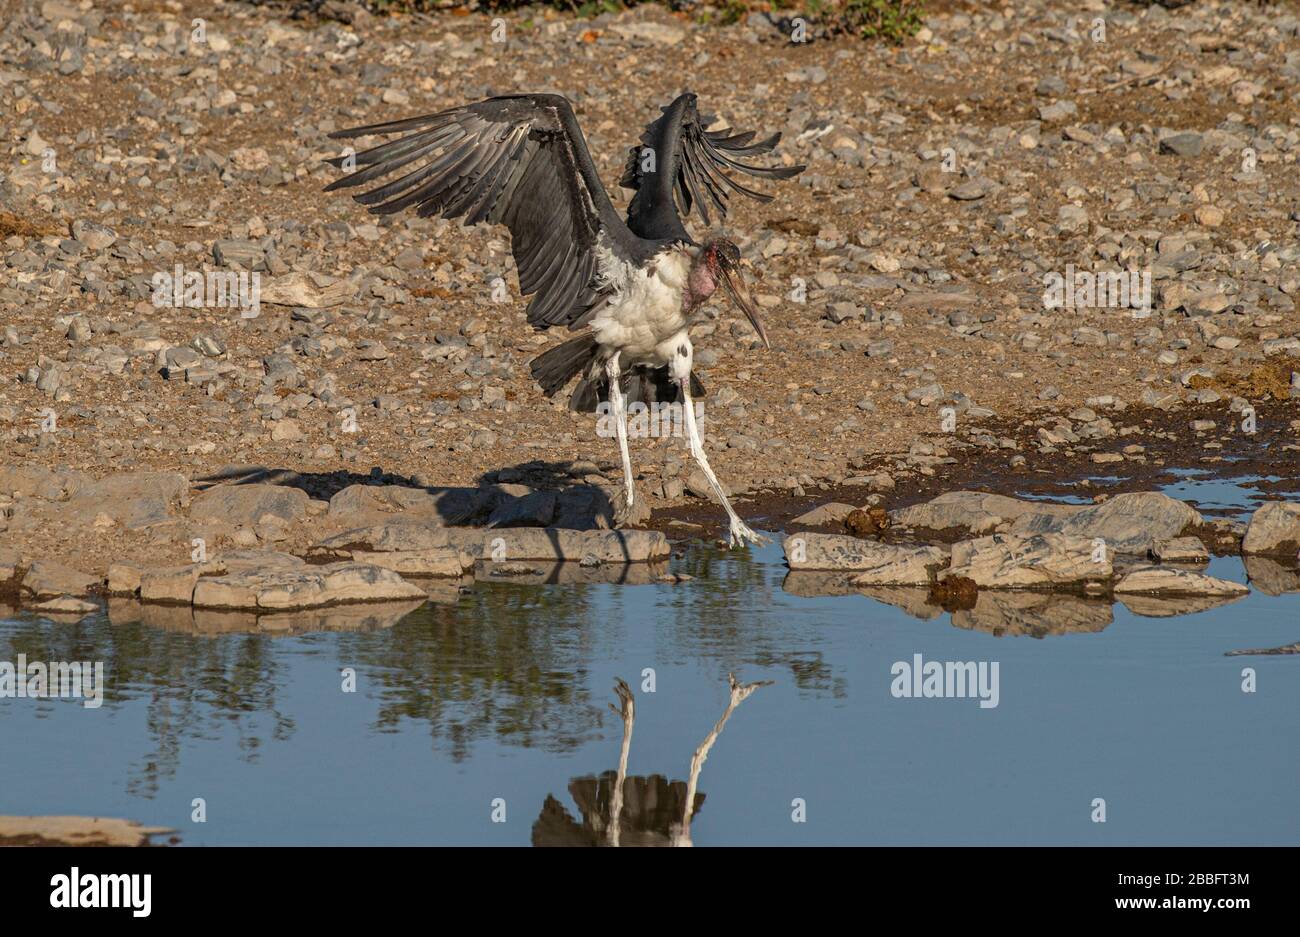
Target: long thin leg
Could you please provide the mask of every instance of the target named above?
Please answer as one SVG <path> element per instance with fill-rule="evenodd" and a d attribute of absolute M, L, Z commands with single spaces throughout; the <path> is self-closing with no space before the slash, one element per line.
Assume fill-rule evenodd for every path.
<path fill-rule="evenodd" d="M 618 768 L 613 791 L 611 792 L 610 825 L 607 831 L 607 842 L 612 846 L 616 847 L 620 845 L 621 819 L 624 803 L 624 792 L 634 721 L 634 701 L 629 686 L 621 679 L 617 679 L 615 689 L 620 701 L 620 709 L 615 709 L 611 703 L 610 708 L 620 715 L 624 728 Z"/>
<path fill-rule="evenodd" d="M 626 401 L 621 389 L 619 361 L 619 353 L 615 353 L 605 364 L 605 372 L 609 385 L 609 398 L 611 406 L 614 410 L 616 419 L 616 431 L 624 473 L 625 482 L 626 502 L 629 509 L 633 506 L 635 489 L 628 442 Z"/>
<path fill-rule="evenodd" d="M 683 396 L 683 415 L 691 454 L 705 475 L 713 491 L 727 513 L 730 523 L 729 540 L 731 547 L 740 546 L 747 540 L 757 545 L 768 543 L 767 538 L 760 536 L 745 524 L 732 508 L 719 482 L 710 466 L 697 428 L 688 377 L 681 385 Z"/>
<path fill-rule="evenodd" d="M 688 785 L 682 819 L 673 831 L 671 844 L 675 846 L 692 846 L 690 828 L 698 782 L 703 765 L 713 747 L 735 709 L 749 697 L 755 690 L 763 686 L 770 685 L 773 681 L 760 681 L 748 684 L 740 684 L 732 674 L 728 674 L 730 696 L 728 704 L 721 717 L 696 750 L 691 760 Z"/>

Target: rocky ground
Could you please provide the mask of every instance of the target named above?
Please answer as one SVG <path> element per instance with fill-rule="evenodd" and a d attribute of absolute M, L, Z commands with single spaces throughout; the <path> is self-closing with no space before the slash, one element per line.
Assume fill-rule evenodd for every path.
<path fill-rule="evenodd" d="M 570 96 L 609 187 L 644 124 L 684 87 L 733 127 L 784 132 L 777 159 L 810 167 L 766 203 L 736 202 L 726 228 L 764 276 L 755 286 L 775 348 L 767 352 L 735 311 L 715 302 L 694 329 L 712 463 L 746 513 L 785 521 L 825 500 L 897 508 L 959 486 L 1011 491 L 1095 474 L 1148 481 L 1153 468 L 1247 462 L 1285 488 L 1297 478 L 1300 257 L 1300 20 L 1296 4 L 1202 3 L 1175 11 L 1120 3 L 936 4 L 923 33 L 900 48 L 839 38 L 796 43 L 762 13 L 732 27 L 702 26 L 654 7 L 588 21 L 535 12 L 505 16 L 504 43 L 485 16 L 370 17 L 334 3 L 337 19 L 295 19 L 236 3 L 0 0 L 0 438 L 0 568 L 52 561 L 104 582 L 114 561 L 141 568 L 190 566 L 196 538 L 214 555 L 258 548 L 304 558 L 331 537 L 404 512 L 441 524 L 599 528 L 616 524 L 617 451 L 592 418 L 545 399 L 528 378 L 527 360 L 563 337 L 526 326 L 503 232 L 406 217 L 373 218 L 349 199 L 325 194 L 334 129 L 436 110 L 501 91 L 554 89 Z M 678 437 L 633 440 L 639 491 L 669 535 L 715 529 L 720 515 Z M 155 305 L 154 276 L 183 271 L 240 270 L 261 276 L 261 309 Z M 1150 273 L 1151 310 L 1044 302 L 1053 275 Z M 402 573 L 351 554 L 385 552 L 368 543 L 315 560 Z M 417 562 L 448 562 L 465 543 L 427 541 L 413 550 L 451 550 Z M 351 588 L 295 572 L 312 589 Z M 497 276 L 513 291 L 494 302 Z M 194 576 L 240 576 L 227 567 Z"/>

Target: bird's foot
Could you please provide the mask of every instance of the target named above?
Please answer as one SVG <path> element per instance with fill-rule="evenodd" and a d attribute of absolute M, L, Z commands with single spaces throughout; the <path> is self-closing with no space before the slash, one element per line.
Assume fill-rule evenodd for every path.
<path fill-rule="evenodd" d="M 729 535 L 729 545 L 731 549 L 742 546 L 748 541 L 757 546 L 769 544 L 769 539 L 755 532 L 740 520 L 736 518 L 731 521 Z"/>

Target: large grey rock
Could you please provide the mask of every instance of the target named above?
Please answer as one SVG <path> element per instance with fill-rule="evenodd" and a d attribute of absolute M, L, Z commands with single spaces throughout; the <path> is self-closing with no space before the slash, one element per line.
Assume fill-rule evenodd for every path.
<path fill-rule="evenodd" d="M 1252 516 L 1242 546 L 1243 553 L 1252 554 L 1295 556 L 1300 549 L 1300 504 L 1281 502 L 1269 502 L 1259 507 Z"/>
<path fill-rule="evenodd" d="M 1135 568 L 1126 573 L 1114 586 L 1115 593 L 1134 593 L 1203 596 L 1220 596 L 1243 595 L 1249 592 L 1249 588 L 1242 584 L 1210 576 L 1200 572 L 1172 566 L 1145 566 Z"/>
<path fill-rule="evenodd" d="M 1155 541 L 1176 538 L 1188 528 L 1202 523 L 1201 515 L 1185 503 L 1158 492 L 1138 492 L 1118 495 L 1098 505 L 1084 507 L 1067 514 L 1025 513 L 1012 525 L 1011 532 L 1021 536 L 1051 533 L 1059 533 L 1069 537 L 1104 540 L 1108 550 L 1126 554 L 1146 554 Z"/>
<path fill-rule="evenodd" d="M 239 526 L 254 526 L 271 516 L 290 523 L 299 520 L 307 515 L 310 496 L 299 488 L 267 484 L 248 484 L 244 485 L 222 485 L 207 490 L 193 500 L 189 511 L 191 519 L 220 521 Z"/>
<path fill-rule="evenodd" d="M 1201 516 L 1187 505 L 1159 492 L 1144 492 L 1121 494 L 1098 505 L 1069 505 L 1019 499 L 973 491 L 957 491 L 943 494 L 930 501 L 891 512 L 891 519 L 899 526 L 940 530 L 951 528 L 965 529 L 975 533 L 987 533 L 1009 522 L 1010 532 L 1023 536 L 1054 532 L 1071 536 L 1104 539 L 1109 549 L 1124 553 L 1146 553 L 1155 540 L 1176 537 L 1189 527 L 1203 522 Z"/>
<path fill-rule="evenodd" d="M 939 578 L 959 577 L 968 578 L 984 589 L 1052 589 L 1077 587 L 1108 582 L 1114 574 L 1109 551 L 1099 550 L 1091 540 L 1057 533 L 1046 533 L 1024 537 L 1011 534 L 998 534 L 953 544 L 951 565 Z"/>
<path fill-rule="evenodd" d="M 1050 517 L 1065 517 L 1078 511 L 1081 507 L 1017 499 L 1001 495 L 975 491 L 945 492 L 930 501 L 889 512 L 894 524 L 907 527 L 937 530 L 957 528 L 980 534 L 990 532 L 1002 523 L 1013 521 L 1027 514 L 1039 514 Z"/>
<path fill-rule="evenodd" d="M 783 542 L 787 563 L 792 570 L 852 571 L 858 574 L 851 581 L 856 586 L 883 585 L 924 585 L 933 579 L 932 573 L 948 564 L 948 552 L 940 547 L 909 547 L 887 544 L 848 536 L 812 533 L 794 533 L 786 537 Z"/>

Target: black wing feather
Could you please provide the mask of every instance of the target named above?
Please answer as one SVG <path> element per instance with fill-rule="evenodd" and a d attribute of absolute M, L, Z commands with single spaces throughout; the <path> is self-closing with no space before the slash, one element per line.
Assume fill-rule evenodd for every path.
<path fill-rule="evenodd" d="M 522 293 L 532 295 L 527 320 L 540 329 L 559 324 L 577 327 L 602 298 L 597 257 L 598 241 L 632 263 L 644 261 L 660 247 L 635 235 L 618 216 L 602 185 L 569 101 L 560 95 L 527 94 L 498 97 L 434 114 L 343 130 L 330 135 L 337 139 L 414 131 L 350 156 L 327 160 L 341 169 L 350 158 L 358 170 L 326 186 L 327 191 L 360 186 L 388 176 L 389 181 L 353 197 L 376 214 L 390 214 L 413 207 L 421 217 L 437 214 L 472 225 L 483 221 L 503 223 L 508 229 Z M 392 174 L 418 160 L 425 161 L 394 179 Z"/>
<path fill-rule="evenodd" d="M 711 208 L 726 218 L 728 205 L 728 189 L 765 202 L 773 197 L 743 186 L 729 174 L 729 170 L 763 178 L 784 179 L 801 173 L 806 166 L 778 167 L 754 166 L 739 159 L 771 153 L 781 138 L 779 133 L 753 144 L 755 131 L 737 132 L 729 128 L 716 131 L 704 130 L 709 121 L 698 115 L 696 95 L 687 92 L 663 109 L 663 115 L 646 127 L 639 144 L 631 148 L 619 186 L 636 191 L 628 208 L 628 225 L 632 232 L 646 239 L 690 240 L 682 221 L 695 209 L 705 224 L 712 224 Z M 655 173 L 643 172 L 643 154 L 648 147 L 655 156 Z"/>

